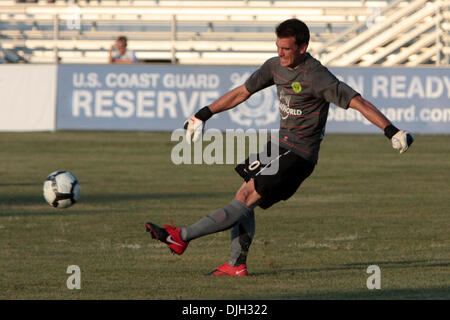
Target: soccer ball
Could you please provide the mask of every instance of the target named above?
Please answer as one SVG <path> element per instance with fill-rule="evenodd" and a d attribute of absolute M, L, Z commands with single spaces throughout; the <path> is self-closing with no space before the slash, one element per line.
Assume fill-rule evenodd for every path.
<path fill-rule="evenodd" d="M 81 188 L 79 183 L 76 177 L 71 173 L 67 171 L 56 171 L 52 173 L 45 179 L 43 187 L 43 193 L 44 197 L 48 204 L 56 208 L 67 208 L 71 206 L 79 200 Z"/>

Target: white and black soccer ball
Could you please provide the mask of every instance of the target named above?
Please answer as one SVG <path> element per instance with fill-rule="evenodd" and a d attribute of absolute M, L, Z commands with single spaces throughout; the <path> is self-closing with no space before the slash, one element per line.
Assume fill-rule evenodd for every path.
<path fill-rule="evenodd" d="M 77 178 L 71 173 L 67 171 L 56 171 L 52 173 L 45 179 L 43 187 L 43 194 L 45 199 L 50 206 L 57 208 L 67 208 L 71 206 L 79 200 L 81 188 Z"/>

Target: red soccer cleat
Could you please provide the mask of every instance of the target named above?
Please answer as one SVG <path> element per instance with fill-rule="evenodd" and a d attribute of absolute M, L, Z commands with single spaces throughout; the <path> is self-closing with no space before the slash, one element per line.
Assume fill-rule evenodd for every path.
<path fill-rule="evenodd" d="M 164 229 L 150 222 L 145 223 L 146 231 L 150 233 L 153 239 L 156 239 L 168 245 L 168 246 L 173 253 L 180 255 L 185 251 L 189 243 L 182 240 L 181 237 L 181 232 L 180 228 L 176 228 L 175 226 L 164 225 Z"/>
<path fill-rule="evenodd" d="M 246 264 L 242 264 L 238 266 L 232 267 L 227 261 L 226 263 L 220 266 L 208 274 L 208 275 L 221 276 L 231 276 L 235 277 L 242 276 L 248 276 L 248 272 L 247 269 Z"/>

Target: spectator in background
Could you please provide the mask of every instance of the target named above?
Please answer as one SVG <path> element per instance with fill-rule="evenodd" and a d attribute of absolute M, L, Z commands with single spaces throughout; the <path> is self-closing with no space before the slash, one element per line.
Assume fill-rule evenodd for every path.
<path fill-rule="evenodd" d="M 127 49 L 127 38 L 124 36 L 120 36 L 111 47 L 109 53 L 109 63 L 122 64 L 132 64 L 138 62 L 138 61 L 133 50 L 131 50 Z"/>

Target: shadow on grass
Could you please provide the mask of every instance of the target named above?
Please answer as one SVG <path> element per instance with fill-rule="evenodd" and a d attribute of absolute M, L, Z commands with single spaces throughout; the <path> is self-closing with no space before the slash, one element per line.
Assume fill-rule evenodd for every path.
<path fill-rule="evenodd" d="M 161 200 L 168 201 L 173 200 L 181 202 L 195 198 L 197 200 L 225 197 L 232 198 L 233 195 L 228 192 L 194 193 L 190 192 L 174 193 L 132 193 L 98 194 L 81 194 L 80 203 L 99 207 L 90 208 L 87 212 L 86 210 L 76 209 L 78 207 L 73 207 L 68 210 L 63 211 L 68 214 L 99 213 L 105 213 L 105 210 L 101 208 L 102 203 L 107 204 L 109 208 L 116 203 L 125 202 L 134 203 L 132 202 Z M 31 196 L 18 194 L 20 195 L 3 197 L 5 196 L 0 195 L 0 216 L 23 216 L 46 215 L 54 214 L 54 212 L 48 212 L 48 207 L 42 195 L 35 195 Z"/>
<path fill-rule="evenodd" d="M 364 268 L 370 265 L 378 265 L 381 269 L 382 267 L 393 268 L 402 268 L 408 265 L 415 267 L 419 266 L 420 267 L 450 267 L 450 259 L 426 260 L 417 260 L 395 261 L 382 261 L 362 262 L 358 263 L 346 264 L 346 266 L 353 266 L 358 267 L 358 269 Z M 438 261 L 440 263 L 433 263 Z"/>
<path fill-rule="evenodd" d="M 262 272 L 258 272 L 252 273 L 253 276 L 266 275 L 289 274 L 293 276 L 297 273 L 305 273 L 320 272 L 329 271 L 352 270 L 365 270 L 368 266 L 373 265 L 378 265 L 382 270 L 383 267 L 391 269 L 398 268 L 404 268 L 406 264 L 412 267 L 450 267 L 450 259 L 441 259 L 437 260 L 419 260 L 397 261 L 385 261 L 365 262 L 348 264 L 338 267 L 316 268 L 301 268 L 291 269 L 277 270 Z"/>
<path fill-rule="evenodd" d="M 38 186 L 42 187 L 43 183 L 31 182 L 12 182 L 10 183 L 0 183 L 0 187 L 4 187 L 19 186 Z"/>

